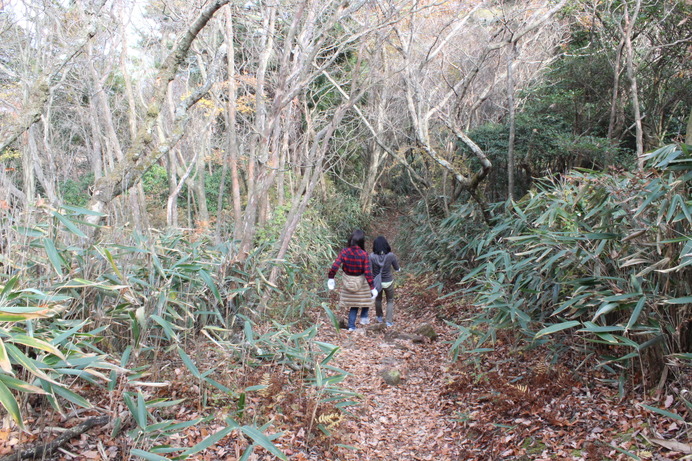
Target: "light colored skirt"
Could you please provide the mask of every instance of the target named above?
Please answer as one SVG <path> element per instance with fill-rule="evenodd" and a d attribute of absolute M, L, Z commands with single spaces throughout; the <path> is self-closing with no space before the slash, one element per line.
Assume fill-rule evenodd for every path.
<path fill-rule="evenodd" d="M 374 306 L 374 301 L 371 296 L 371 290 L 364 275 L 352 276 L 343 273 L 342 284 L 340 291 L 339 307 L 343 308 L 360 307 L 364 307 L 369 308 Z"/>

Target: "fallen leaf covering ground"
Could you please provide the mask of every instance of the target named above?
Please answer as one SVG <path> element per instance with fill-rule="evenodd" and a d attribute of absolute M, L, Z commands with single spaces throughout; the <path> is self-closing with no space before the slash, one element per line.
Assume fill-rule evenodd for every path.
<path fill-rule="evenodd" d="M 111 424 L 93 429 L 64 445 L 52 460 L 125 460 L 132 448 L 151 449 L 152 439 L 136 441 L 126 435 L 134 426 L 129 410 L 122 402 L 122 392 L 141 392 L 148 402 L 157 398 L 182 401 L 176 405 L 159 407 L 148 414 L 150 422 L 206 420 L 155 441 L 175 447 L 192 447 L 226 427 L 224 417 L 231 416 L 241 424 L 267 424 L 267 434 L 280 434 L 273 441 L 292 461 L 398 460 L 406 461 L 507 460 L 673 460 L 689 458 L 691 438 L 690 414 L 677 396 L 692 388 L 691 378 L 656 389 L 644 389 L 635 372 L 630 380 L 619 384 L 603 371 L 594 368 L 595 360 L 580 351 L 580 344 L 567 345 L 559 354 L 546 348 L 526 348 L 510 335 L 501 335 L 489 353 L 463 355 L 457 362 L 450 361 L 450 346 L 456 339 L 456 329 L 447 320 L 462 324 L 475 307 L 456 301 L 440 300 L 432 279 L 407 273 L 397 280 L 394 327 L 385 328 L 375 325 L 361 326 L 354 332 L 335 330 L 322 309 L 316 305 L 300 327 L 318 324 L 317 340 L 341 347 L 332 364 L 350 374 L 338 387 L 359 395 L 346 414 L 319 400 L 309 373 L 283 366 L 279 361 L 256 361 L 223 348 L 200 335 L 186 349 L 197 349 L 192 358 L 200 370 L 213 370 L 214 379 L 233 390 L 261 386 L 262 390 L 247 392 L 241 405 L 238 394 L 227 395 L 193 378 L 177 354 L 161 352 L 157 355 L 139 357 L 140 364 L 149 366 L 140 380 L 124 380 L 112 393 L 98 387 L 76 383 L 73 389 L 98 405 L 86 411 L 67 406 L 63 415 L 52 410 L 41 399 L 30 399 L 26 432 L 18 431 L 6 418 L 0 431 L 0 457 L 14 452 L 19 447 L 46 442 L 91 416 L 110 415 Z M 188 459 L 209 460 L 239 460 L 252 441 L 237 429 Z M 420 342 L 397 338 L 397 333 L 412 333 L 422 324 L 431 324 L 440 337 Z M 391 368 L 401 372 L 401 384 L 394 386 L 385 383 L 380 373 Z M 277 459 L 260 447 L 246 459 L 253 461 Z M 122 428 L 114 434 L 113 419 L 121 417 Z M 330 293 L 329 304 L 336 310 L 336 293 Z M 270 325 L 258 325 L 258 335 L 270 330 Z M 320 421 L 330 435 L 316 428 Z"/>
<path fill-rule="evenodd" d="M 398 287 L 394 326 L 386 330 L 360 326 L 356 332 L 336 331 L 317 308 L 310 315 L 320 326 L 318 340 L 341 346 L 335 365 L 351 374 L 340 386 L 361 395 L 360 404 L 350 408 L 350 415 L 336 417 L 329 438 L 309 425 L 311 416 L 332 414 L 330 408 L 316 408 L 302 378 L 273 362 L 243 370 L 233 367 L 216 371 L 216 378 L 223 384 L 240 388 L 268 383 L 268 389 L 247 399 L 244 421 L 271 422 L 270 433 L 283 433 L 274 443 L 293 460 L 529 460 L 591 460 L 616 459 L 681 460 L 690 441 L 689 413 L 668 392 L 628 392 L 623 399 L 607 375 L 593 369 L 578 352 L 565 351 L 554 364 L 553 353 L 545 349 L 513 349 L 511 341 L 500 338 L 492 352 L 451 363 L 449 346 L 455 339 L 455 329 L 440 319 L 463 315 L 470 307 L 439 302 L 435 291 L 426 289 L 426 281 L 410 276 Z M 149 398 L 185 399 L 184 403 L 155 412 L 151 418 L 189 420 L 210 414 L 211 421 L 185 429 L 161 442 L 188 448 L 224 427 L 223 417 L 237 410 L 237 401 L 202 386 L 192 378 L 178 358 L 162 357 L 154 381 L 166 384 L 161 387 L 143 386 L 139 389 Z M 45 442 L 91 415 L 120 415 L 128 426 L 128 410 L 115 396 L 97 388 L 84 387 L 81 391 L 101 400 L 97 409 L 68 412 L 65 418 L 43 406 L 37 407 L 27 423 L 29 433 L 22 433 L 5 426 L 0 433 L 0 455 L 9 454 L 21 443 Z M 111 438 L 112 425 L 94 429 L 65 445 L 54 460 L 122 459 L 134 443 L 122 434 Z M 250 441 L 235 431 L 191 459 L 239 460 Z M 199 344 L 195 359 L 200 369 L 211 369 L 231 359 L 210 342 Z M 419 343 L 392 338 L 392 331 L 412 332 L 422 323 L 432 324 L 440 336 L 437 340 Z M 403 380 L 399 386 L 386 385 L 380 373 L 386 369 L 399 369 Z M 663 417 L 641 405 L 663 408 L 680 418 Z M 275 459 L 260 448 L 249 459 Z M 679 445 L 660 445 L 667 440 Z"/>

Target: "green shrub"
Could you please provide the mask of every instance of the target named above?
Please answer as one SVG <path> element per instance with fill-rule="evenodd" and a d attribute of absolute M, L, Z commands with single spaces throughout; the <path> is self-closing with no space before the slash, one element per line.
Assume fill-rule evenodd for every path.
<path fill-rule="evenodd" d="M 668 146 L 648 155 L 649 167 L 645 172 L 602 173 L 590 170 L 580 170 L 543 183 L 516 203 L 509 202 L 494 209 L 496 217 L 491 228 L 479 227 L 469 206 L 460 207 L 451 216 L 434 227 L 435 236 L 431 239 L 433 266 L 444 274 L 458 277 L 463 273 L 462 288 L 456 295 L 472 295 L 482 311 L 472 323 L 488 325 L 487 332 L 475 342 L 474 348 L 493 337 L 498 329 L 511 329 L 528 344 L 559 344 L 559 332 L 570 332 L 606 349 L 601 365 L 614 371 L 635 363 L 634 358 L 641 358 L 646 370 L 654 375 L 660 371 L 663 357 L 692 350 L 692 328 L 685 316 L 692 306 L 692 198 L 692 157 L 688 146 Z M 462 339 L 455 344 L 457 354 L 465 340 L 471 338 L 470 330 L 462 328 Z"/>
<path fill-rule="evenodd" d="M 168 193 L 168 178 L 166 168 L 157 164 L 153 164 L 142 176 L 141 181 L 145 194 L 155 200 L 159 201 L 159 203 L 165 204 Z"/>
<path fill-rule="evenodd" d="M 92 172 L 81 176 L 78 180 L 68 179 L 61 183 L 59 187 L 60 193 L 65 204 L 81 207 L 85 206 L 88 202 L 90 198 L 89 188 L 94 184 L 94 176 Z"/>

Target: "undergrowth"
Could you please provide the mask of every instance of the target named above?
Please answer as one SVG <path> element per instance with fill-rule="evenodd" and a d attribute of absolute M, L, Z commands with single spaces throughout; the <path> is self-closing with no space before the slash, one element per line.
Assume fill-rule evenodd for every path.
<path fill-rule="evenodd" d="M 434 269 L 447 284 L 448 297 L 462 299 L 472 297 L 480 310 L 467 324 L 457 326 L 460 334 L 452 348 L 453 356 L 490 347 L 500 330 L 512 330 L 519 343 L 529 347 L 545 345 L 560 349 L 563 337 L 577 337 L 600 357 L 598 365 L 613 374 L 616 383 L 623 374 L 639 371 L 650 385 L 658 381 L 662 373 L 679 380 L 687 377 L 692 363 L 692 310 L 692 157 L 689 146 L 670 145 L 648 154 L 646 170 L 633 172 L 614 170 L 603 172 L 581 169 L 557 178 L 547 179 L 516 202 L 494 204 L 492 228 L 483 224 L 475 207 L 467 204 L 458 206 L 449 216 L 429 220 L 430 214 L 420 213 L 413 223 L 408 244 L 425 270 Z"/>
<path fill-rule="evenodd" d="M 328 445 L 345 412 L 360 398 L 338 387 L 347 374 L 329 364 L 339 348 L 315 340 L 316 328 L 300 321 L 307 307 L 319 305 L 313 287 L 337 244 L 334 233 L 317 213 L 308 212 L 297 232 L 297 239 L 284 262 L 272 258 L 276 221 L 259 233 L 257 245 L 242 261 L 235 257 L 234 241 L 216 245 L 203 229 L 191 232 L 165 231 L 146 236 L 119 231 L 111 234 L 113 240 L 89 245 L 83 221 L 89 210 L 65 205 L 58 209 L 40 208 L 27 220 L 2 212 L 3 243 L 0 261 L 0 403 L 20 428 L 24 426 L 27 402 L 62 413 L 68 408 L 81 407 L 96 411 L 96 405 L 112 417 L 113 437 L 126 437 L 129 454 L 148 459 L 186 459 L 235 434 L 243 442 L 246 460 L 259 446 L 280 459 L 287 459 L 274 443 L 276 427 L 282 426 L 271 416 L 280 413 L 283 419 L 304 427 L 311 437 Z M 176 434 L 213 422 L 218 429 L 191 447 L 174 445 Z M 277 266 L 284 272 L 277 286 L 269 282 L 269 272 Z M 290 385 L 291 393 L 273 392 L 282 385 Z M 186 375 L 193 379 L 181 388 L 181 377 Z M 228 408 L 217 416 L 216 406 Z M 269 311 L 261 308 L 271 298 Z M 238 377 L 256 377 L 255 383 Z M 117 408 L 127 408 L 125 417 Z M 262 369 L 261 378 L 253 371 Z"/>

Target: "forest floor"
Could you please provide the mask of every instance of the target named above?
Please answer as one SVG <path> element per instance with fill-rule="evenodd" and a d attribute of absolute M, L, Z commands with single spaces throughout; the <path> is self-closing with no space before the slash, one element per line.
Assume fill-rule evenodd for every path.
<path fill-rule="evenodd" d="M 579 352 L 580 344 L 567 345 L 559 354 L 546 348 L 526 348 L 510 335 L 501 335 L 485 353 L 464 354 L 452 362 L 449 349 L 459 335 L 452 323 L 465 324 L 476 307 L 462 302 L 440 298 L 432 278 L 407 272 L 404 254 L 403 271 L 396 276 L 395 325 L 388 328 L 374 322 L 352 332 L 334 329 L 323 309 L 316 307 L 302 323 L 318 325 L 317 340 L 341 348 L 330 364 L 349 374 L 337 387 L 357 395 L 347 414 L 330 413 L 330 407 L 315 407 L 317 398 L 308 392 L 309 378 L 293 379 L 296 373 L 274 362 L 243 368 L 231 365 L 230 358 L 211 341 L 199 341 L 193 359 L 200 370 L 216 369 L 212 377 L 233 389 L 266 384 L 266 390 L 248 394 L 240 416 L 238 398 L 226 396 L 192 378 L 177 354 L 163 355 L 148 361 L 153 373 L 147 378 L 157 386 L 143 386 L 133 382 L 110 393 L 91 385 L 72 389 L 99 403 L 94 409 L 65 411 L 62 415 L 45 406 L 34 408 L 22 433 L 6 423 L 0 429 L 0 456 L 14 452 L 18 448 L 45 443 L 91 416 L 122 417 L 123 431 L 113 437 L 113 424 L 98 426 L 66 443 L 49 460 L 126 459 L 133 440 L 124 436 L 135 424 L 118 393 L 140 391 L 147 402 L 157 398 L 186 399 L 174 407 L 153 408 L 147 416 L 152 423 L 168 419 L 187 421 L 206 416 L 210 419 L 180 430 L 177 434 L 160 438 L 156 443 L 189 448 L 225 427 L 224 418 L 230 414 L 241 423 L 269 423 L 267 433 L 282 433 L 273 441 L 292 461 L 399 460 L 405 461 L 512 460 L 586 460 L 635 459 L 661 461 L 683 459 L 690 454 L 690 423 L 666 386 L 644 390 L 636 375 L 620 383 L 602 369 L 596 369 L 594 359 Z M 235 430 L 188 459 L 240 460 L 251 439 Z M 381 372 L 398 370 L 402 381 L 397 385 L 386 384 Z M 436 340 L 418 335 L 415 331 L 426 323 L 438 334 Z M 256 448 L 249 461 L 277 459 L 262 448 Z M 328 303 L 343 319 L 347 313 L 336 311 L 336 293 L 328 294 Z M 396 236 L 385 223 L 379 233 L 386 231 L 396 250 Z M 151 449 L 152 443 L 141 440 L 136 448 Z M 327 436 L 316 428 L 319 421 L 331 432 Z"/>
<path fill-rule="evenodd" d="M 497 339 L 492 351 L 460 357 L 457 362 L 451 362 L 450 349 L 459 332 L 442 319 L 465 317 L 474 307 L 438 301 L 436 292 L 427 289 L 427 281 L 411 277 L 401 281 L 397 293 L 395 327 L 379 331 L 368 326 L 337 334 L 330 328 L 321 329 L 320 339 L 341 346 L 344 350 L 337 358 L 336 365 L 352 374 L 342 386 L 364 395 L 363 404 L 340 430 L 341 443 L 358 448 L 350 454 L 345 450 L 337 457 L 323 459 L 373 460 L 604 460 L 620 459 L 679 460 L 692 448 L 673 439 L 689 442 L 689 428 L 684 421 L 664 417 L 641 405 L 647 405 L 673 412 L 671 395 L 654 391 L 646 395 L 630 391 L 621 398 L 617 383 L 579 354 L 566 350 L 558 356 L 546 349 L 517 349 L 508 335 Z M 401 331 L 415 336 L 415 330 L 423 324 L 432 325 L 439 336 L 436 340 L 418 342 L 398 337 Z M 385 383 L 381 373 L 391 369 L 400 370 L 402 383 L 394 387 Z"/>

